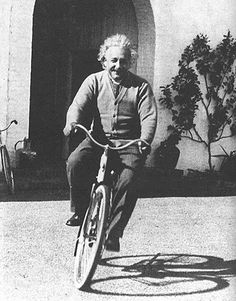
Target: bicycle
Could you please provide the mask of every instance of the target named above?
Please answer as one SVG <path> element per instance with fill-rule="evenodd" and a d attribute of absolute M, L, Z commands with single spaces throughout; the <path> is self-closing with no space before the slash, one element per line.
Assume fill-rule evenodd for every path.
<path fill-rule="evenodd" d="M 90 131 L 80 124 L 76 124 L 74 129 L 82 129 L 91 140 L 91 141 L 104 150 L 100 160 L 100 167 L 95 182 L 92 186 L 89 206 L 85 215 L 82 225 L 79 230 L 76 242 L 74 256 L 75 256 L 74 273 L 74 280 L 75 286 L 79 289 L 84 289 L 90 282 L 94 274 L 99 261 L 101 258 L 105 247 L 105 243 L 109 233 L 109 227 L 112 205 L 113 189 L 115 178 L 114 170 L 108 171 L 107 165 L 110 151 L 116 151 L 124 149 L 131 145 L 138 143 L 140 147 L 142 142 L 148 147 L 150 146 L 145 140 L 137 139 L 130 141 L 124 145 L 116 147 L 108 144 L 105 145 L 100 143 L 93 138 Z"/>
<path fill-rule="evenodd" d="M 3 172 L 6 184 L 7 184 L 8 190 L 11 194 L 14 194 L 15 192 L 15 184 L 13 171 L 11 167 L 9 154 L 7 149 L 6 145 L 2 142 L 1 133 L 7 130 L 13 123 L 15 124 L 19 123 L 15 120 L 12 120 L 8 126 L 0 131 L 0 151 L 1 155 L 2 171 Z"/>

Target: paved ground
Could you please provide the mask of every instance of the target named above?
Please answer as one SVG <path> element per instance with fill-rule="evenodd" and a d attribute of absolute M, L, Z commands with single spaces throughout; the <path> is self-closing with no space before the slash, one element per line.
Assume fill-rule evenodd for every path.
<path fill-rule="evenodd" d="M 185 301 L 198 300 L 231 301 L 236 300 L 236 271 L 235 267 L 236 259 L 236 197 L 208 198 L 146 198 L 140 199 L 128 226 L 121 244 L 121 253 L 104 252 L 102 261 L 97 270 L 89 292 L 82 292 L 73 287 L 73 250 L 77 229 L 65 226 L 65 222 L 69 215 L 69 200 L 49 200 L 41 195 L 31 200 L 29 195 L 24 199 L 22 195 L 20 199 L 11 200 L 1 196 L 0 208 L 1 250 L 0 259 L 2 272 L 0 300 L 7 301 L 42 301 L 86 300 L 97 301 L 107 301 L 178 300 Z"/>

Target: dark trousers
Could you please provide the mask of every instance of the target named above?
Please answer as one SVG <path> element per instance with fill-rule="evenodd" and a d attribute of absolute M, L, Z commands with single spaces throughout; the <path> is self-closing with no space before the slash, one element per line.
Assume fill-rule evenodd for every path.
<path fill-rule="evenodd" d="M 114 236 L 121 237 L 135 206 L 137 199 L 137 187 L 136 183 L 138 175 L 145 161 L 145 157 L 141 156 L 136 145 L 128 147 L 127 149 L 111 153 L 111 167 L 114 169 L 118 176 L 114 189 L 114 194 L 112 212 L 112 220 L 110 228 L 110 234 Z M 70 155 L 67 161 L 67 173 L 70 189 L 71 209 L 72 211 L 80 214 L 84 214 L 89 204 L 89 199 L 91 187 L 97 174 L 99 168 L 100 158 L 103 150 L 95 145 L 86 137 Z"/>

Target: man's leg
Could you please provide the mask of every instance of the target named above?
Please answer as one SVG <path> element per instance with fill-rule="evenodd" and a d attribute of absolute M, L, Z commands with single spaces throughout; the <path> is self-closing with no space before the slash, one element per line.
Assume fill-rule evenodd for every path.
<path fill-rule="evenodd" d="M 70 188 L 71 211 L 76 213 L 67 221 L 67 225 L 75 226 L 80 224 L 83 218 L 89 203 L 90 190 L 98 169 L 99 165 L 99 154 L 102 152 L 97 148 L 86 138 L 71 154 L 68 159 L 67 164 L 67 173 L 68 181 Z"/>
<path fill-rule="evenodd" d="M 135 207 L 138 195 L 137 194 L 137 179 L 140 171 L 144 164 L 145 160 L 139 153 L 137 149 L 132 148 L 130 153 L 128 150 L 122 151 L 119 154 L 120 162 L 118 179 L 114 191 L 114 195 L 112 213 L 112 221 L 110 225 L 110 231 L 109 238 L 114 241 L 115 241 L 114 245 L 118 245 L 117 242 L 123 235 L 124 230 L 130 218 Z M 108 247 L 109 250 L 109 244 Z"/>

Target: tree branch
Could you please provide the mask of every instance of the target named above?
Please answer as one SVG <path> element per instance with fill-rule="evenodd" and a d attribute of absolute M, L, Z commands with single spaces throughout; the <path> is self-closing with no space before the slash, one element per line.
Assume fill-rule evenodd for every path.
<path fill-rule="evenodd" d="M 226 89 L 224 94 L 222 98 L 222 105 L 223 105 L 225 97 L 226 97 L 227 93 L 227 89 Z"/>
<path fill-rule="evenodd" d="M 201 142 L 205 142 L 200 135 L 195 126 L 194 125 L 193 129 L 196 135 L 200 141 Z"/>
<path fill-rule="evenodd" d="M 190 134 L 191 139 L 194 139 L 193 136 L 192 132 L 190 131 L 192 130 L 188 130 L 189 136 Z"/>
<path fill-rule="evenodd" d="M 206 146 L 208 146 L 208 144 L 203 140 L 202 139 L 200 140 L 195 139 L 189 136 L 183 135 L 179 136 L 182 138 L 185 138 L 198 143 L 202 143 Z"/>
<path fill-rule="evenodd" d="M 221 139 L 222 139 L 222 137 L 224 130 L 228 123 L 227 122 L 226 120 L 220 129 L 219 127 L 219 129 L 220 133 L 218 139 L 217 137 L 218 140 L 217 141 Z M 230 119 L 231 119 L 233 115 L 232 114 L 227 118 Z"/>
<path fill-rule="evenodd" d="M 218 142 L 220 140 L 232 137 L 236 136 L 232 134 L 231 135 L 223 136 L 222 136 L 218 138 L 211 142 L 213 143 Z"/>
<path fill-rule="evenodd" d="M 207 91 L 207 94 L 210 95 L 209 92 L 209 88 L 207 80 L 207 77 L 205 73 L 204 75 L 204 79 Z M 209 99 L 207 106 L 204 101 L 202 101 L 204 104 L 205 108 L 207 111 L 208 113 L 208 109 L 212 100 L 211 95 Z"/>
<path fill-rule="evenodd" d="M 221 87 L 226 75 L 228 72 L 231 66 L 232 65 L 228 65 L 228 66 L 225 71 L 220 82 L 219 86 L 217 87 L 216 94 L 218 94 L 220 87 Z"/>

